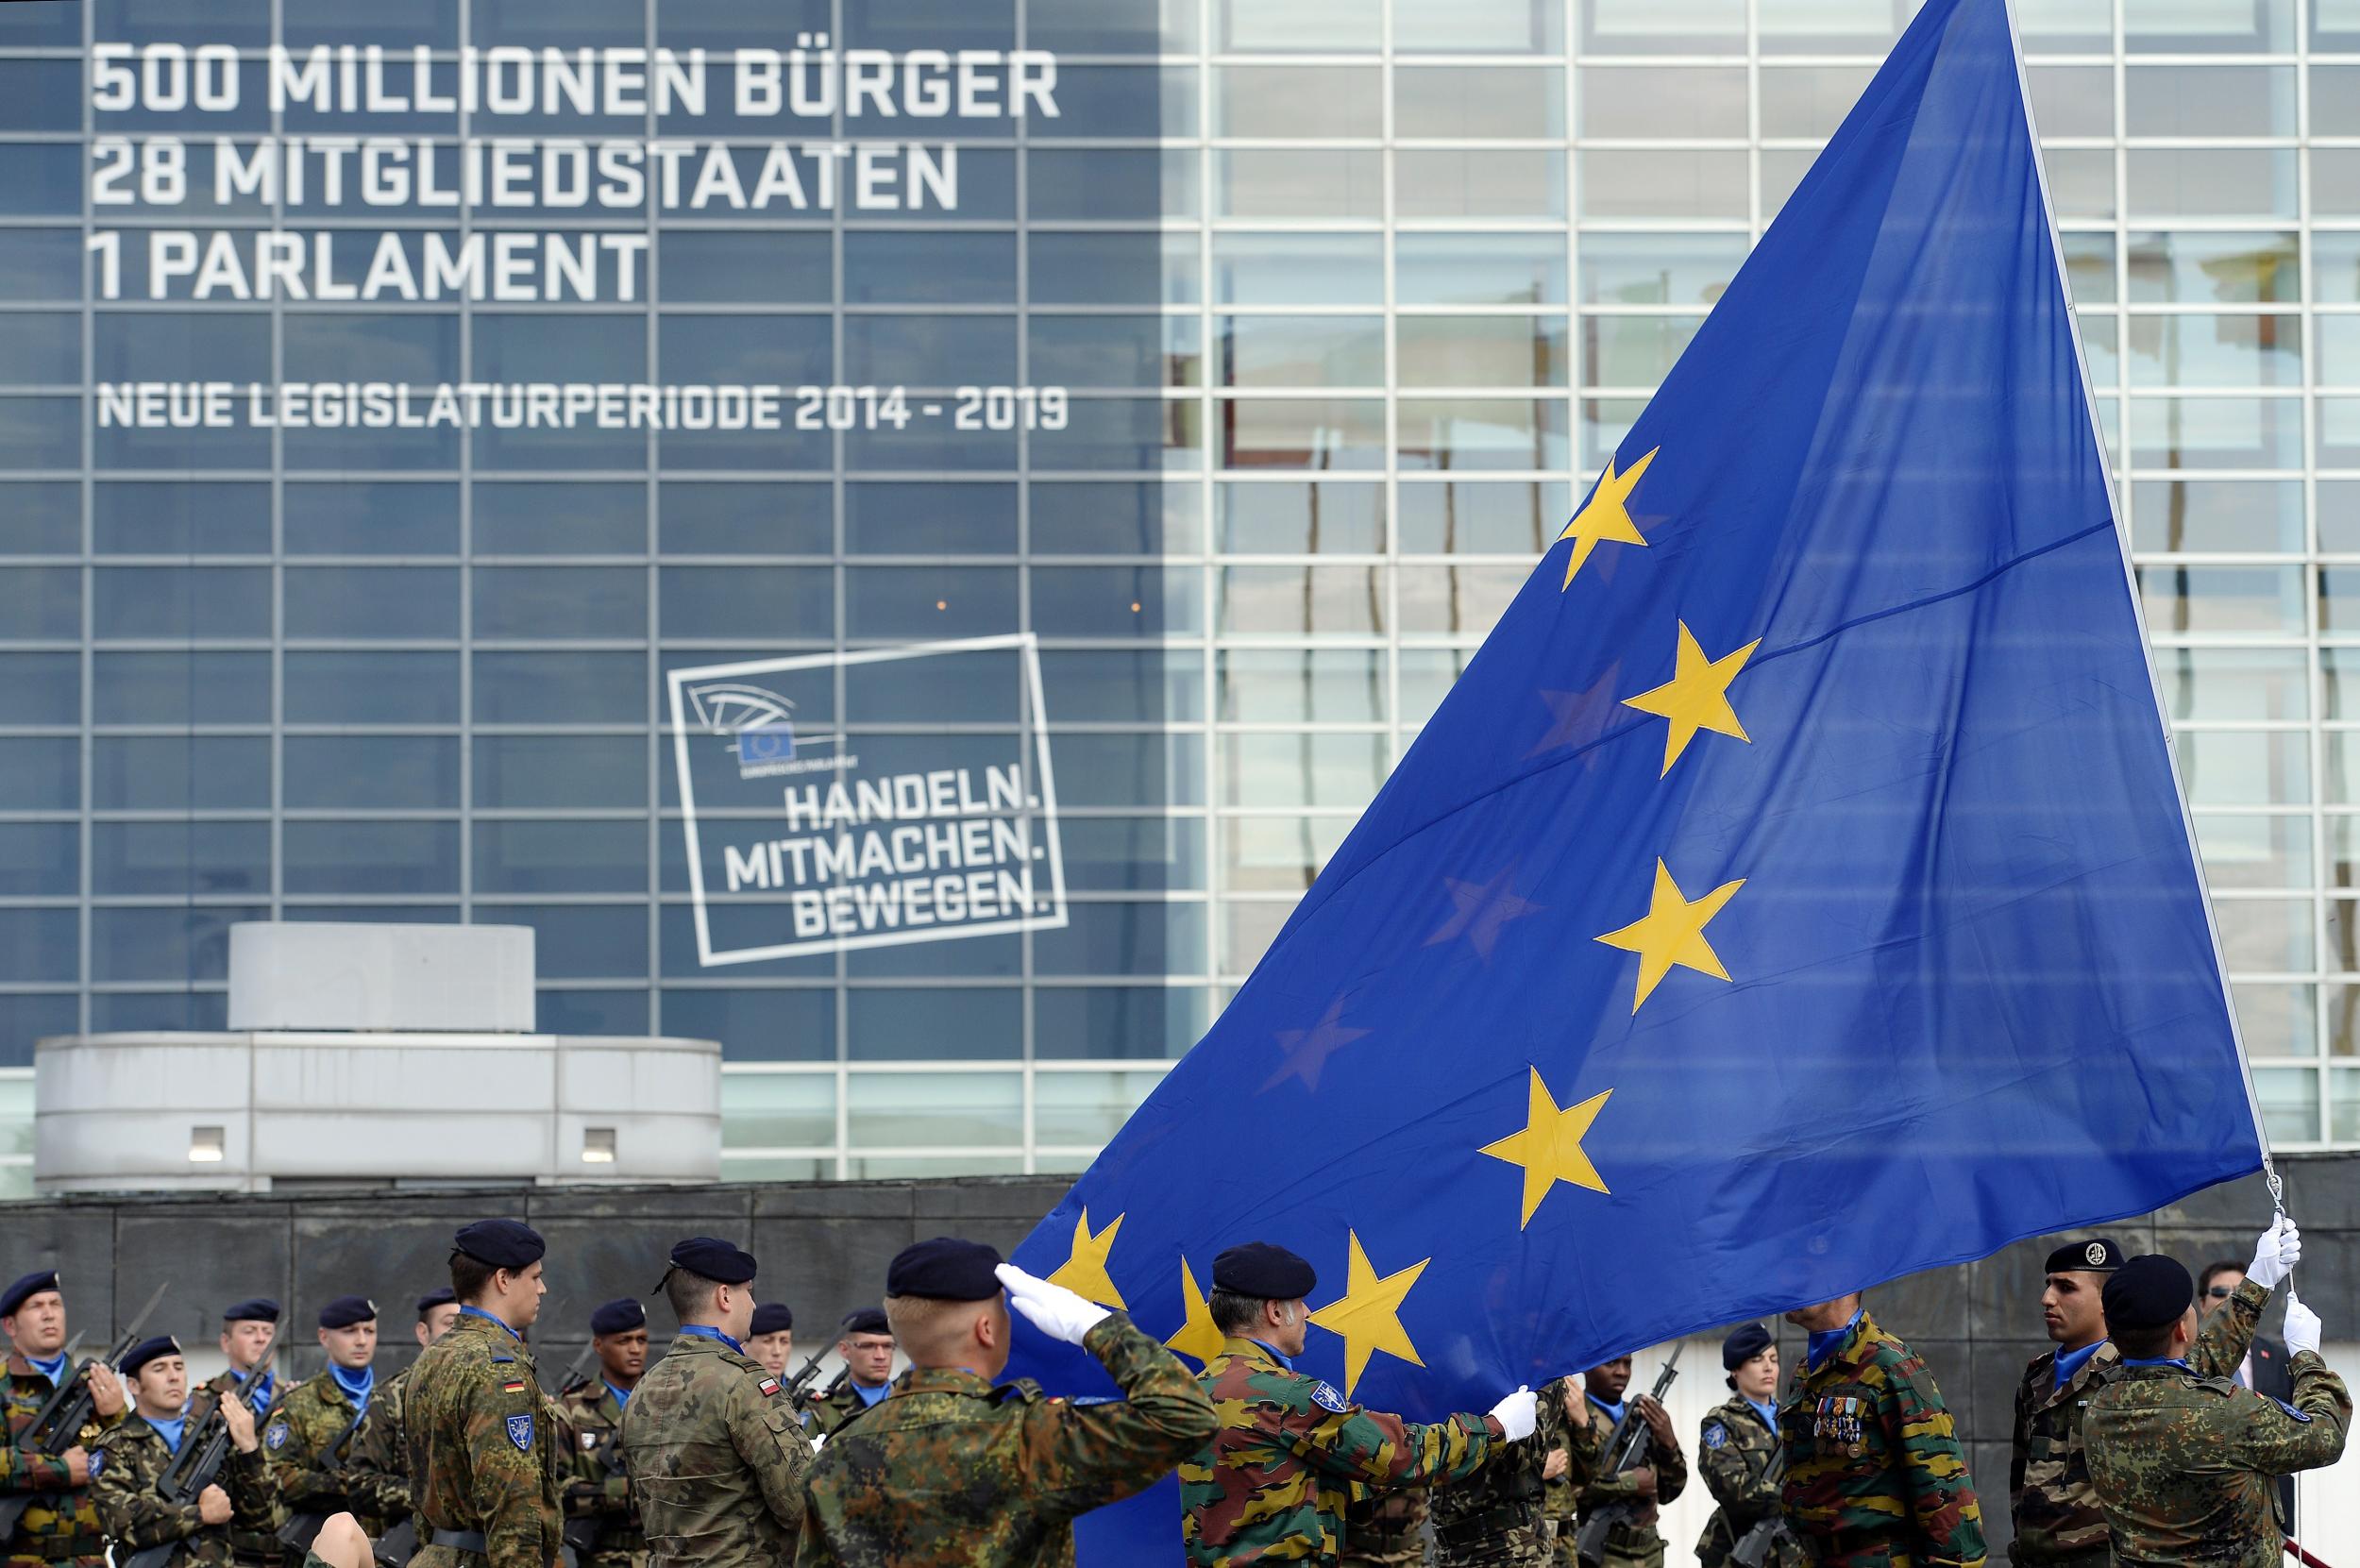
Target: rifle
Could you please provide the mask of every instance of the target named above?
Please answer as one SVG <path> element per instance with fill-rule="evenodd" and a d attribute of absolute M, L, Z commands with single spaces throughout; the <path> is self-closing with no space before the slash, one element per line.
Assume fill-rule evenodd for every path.
<path fill-rule="evenodd" d="M 1780 1542 L 1791 1538 L 1792 1532 L 1781 1511 L 1776 1511 L 1751 1526 L 1732 1549 L 1729 1560 L 1738 1568 L 1764 1568 L 1774 1556 Z M 1763 1482 L 1781 1481 L 1786 1469 L 1786 1451 L 1781 1439 L 1761 1478 Z"/>
<path fill-rule="evenodd" d="M 276 1534 L 278 1541 L 297 1552 L 307 1552 L 332 1512 L 344 1511 L 343 1504 L 335 1508 L 293 1514 Z M 317 1468 L 329 1475 L 341 1473 L 345 1460 L 345 1451 L 367 1414 L 365 1406 L 352 1419 L 330 1445 L 320 1454 Z"/>
<path fill-rule="evenodd" d="M 80 1443 L 80 1433 L 95 1413 L 90 1388 L 91 1363 L 71 1367 L 72 1355 L 82 1338 L 77 1334 L 67 1345 L 68 1375 L 38 1412 L 25 1436 L 25 1445 L 35 1447 L 56 1458 Z M 167 1290 L 169 1285 L 160 1285 L 104 1361 L 109 1373 L 139 1341 L 140 1332 Z M 11 1538 L 22 1516 L 37 1496 L 47 1496 L 55 1508 L 59 1494 L 23 1493 L 0 1499 L 0 1542 Z"/>
<path fill-rule="evenodd" d="M 826 1353 L 825 1349 L 813 1353 L 803 1365 L 786 1382 L 784 1391 L 791 1406 L 801 1406 L 810 1386 L 817 1378 L 820 1363 Z"/>
<path fill-rule="evenodd" d="M 574 1568 L 575 1563 L 588 1560 L 596 1551 L 606 1524 L 595 1515 L 570 1517 L 565 1520 L 561 1531 L 566 1568 Z M 599 1465 L 609 1476 L 624 1475 L 619 1442 L 610 1441 L 599 1444 Z M 578 1384 L 570 1381 L 582 1368 L 592 1352 L 593 1346 L 586 1346 L 568 1373 L 567 1391 L 587 1382 L 585 1377 Z"/>
<path fill-rule="evenodd" d="M 203 1418 L 194 1422 L 172 1461 L 158 1481 L 157 1493 L 167 1503 L 187 1504 L 196 1499 L 207 1488 L 215 1484 L 228 1458 L 233 1441 L 220 1408 L 227 1399 L 239 1396 L 235 1384 L 225 1390 Z M 142 1549 L 119 1560 L 116 1568 L 162 1568 L 189 1543 L 184 1540 L 175 1540 Z M 248 1374 L 249 1384 L 262 1374 L 278 1352 L 275 1344 Z"/>
<path fill-rule="evenodd" d="M 1617 1526 L 1627 1523 L 1639 1510 L 1633 1501 L 1618 1501 L 1593 1509 L 1578 1526 L 1576 1542 L 1576 1557 L 1582 1568 L 1597 1568 L 1603 1563 L 1608 1535 Z M 1637 1408 L 1628 1410 L 1609 1440 L 1607 1475 L 1617 1475 L 1638 1466 L 1644 1459 L 1652 1434 Z M 1677 1375 L 1677 1366 L 1683 1345 L 1676 1344 L 1652 1391 L 1652 1398 L 1659 1403 Z"/>
<path fill-rule="evenodd" d="M 557 1392 L 561 1398 L 587 1383 L 584 1371 L 595 1351 L 595 1343 L 585 1343 L 561 1377 Z"/>

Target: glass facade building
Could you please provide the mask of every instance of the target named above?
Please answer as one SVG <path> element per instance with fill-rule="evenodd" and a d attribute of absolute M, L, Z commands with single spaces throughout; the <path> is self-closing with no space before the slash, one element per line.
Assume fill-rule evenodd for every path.
<path fill-rule="evenodd" d="M 1905 0 L 724 0 L 99 1 L 0 7 L 0 1066 L 8 1172 L 28 1187 L 31 1042 L 48 1033 L 222 1026 L 228 925 L 251 919 L 513 922 L 538 932 L 543 1028 L 716 1037 L 726 1046 L 725 1175 L 754 1179 L 1079 1169 L 1251 969 L 1909 19 Z M 2360 1143 L 2360 5 L 2353 0 L 2019 0 L 2032 93 L 2142 593 L 2273 1142 L 2289 1149 Z M 1067 885 L 1062 925 L 719 966 L 700 960 L 666 687 L 671 670 L 1033 633 Z M 915 153 L 879 203 L 821 201 L 752 200 L 766 149 L 891 134 L 810 98 L 763 120 L 720 60 L 824 35 L 841 51 L 1054 55 L 1055 114 L 936 119 L 922 140 L 958 152 L 958 201 L 928 205 Z M 764 431 L 254 421 L 244 388 L 365 382 L 819 387 L 816 425 Z M 590 286 L 338 294 L 390 243 L 413 273 L 509 234 L 585 246 Z M 573 202 L 539 148 L 695 144 L 629 209 Z M 531 201 L 432 205 L 420 165 L 499 139 L 531 150 Z M 961 727 L 963 693 L 913 682 L 902 711 L 844 716 L 847 736 L 913 756 Z M 587 80 L 700 48 L 716 62 L 704 112 Z M 253 178 L 257 146 L 325 148 L 371 200 Z M 881 426 L 832 388 L 900 388 L 975 418 Z M 220 423 L 166 392 L 136 421 L 126 387 L 207 382 L 236 388 Z M 731 148 L 746 201 L 707 190 L 706 146 Z M 408 149 L 407 184 L 362 169 L 372 138 Z M 267 288 L 262 235 L 295 236 Z M 285 90 L 323 45 L 327 87 Z M 325 107 L 351 59 L 357 107 Z"/>

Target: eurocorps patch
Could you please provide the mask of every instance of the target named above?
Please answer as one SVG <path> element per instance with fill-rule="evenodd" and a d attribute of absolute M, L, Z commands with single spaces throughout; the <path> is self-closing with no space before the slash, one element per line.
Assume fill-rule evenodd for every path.
<path fill-rule="evenodd" d="M 505 1425 L 509 1439 L 520 1452 L 531 1452 L 534 1433 L 534 1418 L 531 1413 L 508 1415 Z"/>
<path fill-rule="evenodd" d="M 274 1451 L 283 1447 L 288 1439 L 289 1429 L 285 1422 L 272 1424 L 266 1434 L 264 1441 L 267 1447 Z"/>
<path fill-rule="evenodd" d="M 90 1481 L 97 1481 L 106 1467 L 107 1455 L 104 1449 L 91 1451 L 88 1456 L 87 1475 Z"/>
<path fill-rule="evenodd" d="M 1344 1397 L 1328 1383 L 1322 1381 L 1315 1386 L 1311 1395 L 1313 1402 L 1321 1408 L 1334 1413 L 1343 1413 L 1348 1407 Z"/>

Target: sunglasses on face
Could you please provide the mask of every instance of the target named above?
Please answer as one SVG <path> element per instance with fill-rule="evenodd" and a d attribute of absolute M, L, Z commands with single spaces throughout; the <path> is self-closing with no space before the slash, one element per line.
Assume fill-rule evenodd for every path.
<path fill-rule="evenodd" d="M 2219 1286 L 2215 1286 L 2208 1289 L 2205 1293 L 2208 1298 L 2215 1299 L 2228 1299 L 2235 1293 L 2234 1288 Z"/>

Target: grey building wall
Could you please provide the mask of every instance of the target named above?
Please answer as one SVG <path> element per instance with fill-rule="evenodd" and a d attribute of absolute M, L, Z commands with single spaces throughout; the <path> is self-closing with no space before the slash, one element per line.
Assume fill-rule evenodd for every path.
<path fill-rule="evenodd" d="M 549 1239 L 551 1284 L 537 1341 L 545 1375 L 552 1378 L 580 1347 L 588 1312 L 606 1299 L 648 1294 L 674 1240 L 697 1233 L 744 1239 L 766 1266 L 757 1294 L 793 1306 L 802 1348 L 820 1348 L 844 1310 L 877 1299 L 885 1263 L 902 1247 L 927 1235 L 960 1234 L 1011 1248 L 1064 1193 L 1066 1177 L 1048 1176 L 657 1189 L 98 1197 L 0 1205 L 0 1278 L 52 1263 L 60 1269 L 72 1317 L 95 1342 L 163 1281 L 172 1285 L 152 1329 L 211 1346 L 219 1305 L 259 1292 L 288 1302 L 293 1370 L 317 1370 L 310 1315 L 329 1296 L 358 1290 L 380 1303 L 389 1369 L 415 1354 L 409 1331 L 411 1299 L 444 1279 L 450 1232 L 468 1218 L 520 1213 Z M 2005 1493 L 2014 1391 L 2027 1360 L 2046 1348 L 2037 1305 L 2048 1239 L 2017 1244 L 1984 1261 L 1913 1275 L 1872 1291 L 1871 1311 L 1927 1357 L 1965 1435 L 1997 1547 L 2007 1538 Z M 2327 1155 L 2282 1158 L 2288 1210 L 2305 1228 L 2305 1261 L 2297 1282 L 2325 1318 L 2330 1339 L 2352 1339 L 2360 1299 L 2360 1155 Z M 2165 1250 L 2196 1268 L 2216 1257 L 2246 1259 L 2270 1208 L 2259 1177 L 2200 1192 L 2146 1218 L 2103 1227 L 2132 1252 Z M 1800 1362 L 1799 1334 L 1778 1324 L 1787 1365 Z"/>

